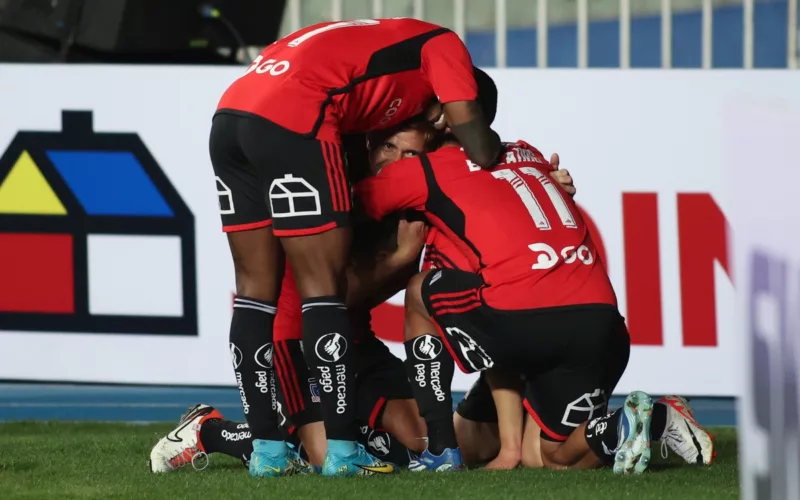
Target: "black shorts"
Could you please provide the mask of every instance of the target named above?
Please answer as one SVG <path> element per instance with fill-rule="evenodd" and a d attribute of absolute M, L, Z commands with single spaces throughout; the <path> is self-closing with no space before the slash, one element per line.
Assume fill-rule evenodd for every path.
<path fill-rule="evenodd" d="M 543 438 L 562 442 L 582 423 L 606 412 L 608 399 L 627 366 L 630 350 L 630 340 L 624 320 L 615 306 L 601 304 L 518 311 L 502 311 L 489 307 L 478 298 L 477 291 L 483 284 L 482 279 L 475 274 L 449 269 L 430 272 L 422 283 L 422 297 L 450 352 L 462 370 L 468 372 L 483 371 L 494 366 L 520 374 L 524 381 L 524 407 L 542 429 Z"/>
<path fill-rule="evenodd" d="M 396 399 L 412 399 L 413 395 L 406 374 L 403 362 L 392 354 L 383 342 L 374 337 L 368 337 L 356 343 L 357 415 L 360 426 L 372 429 L 380 429 L 383 412 L 388 401 Z M 322 421 L 320 402 L 320 389 L 316 379 L 311 376 L 304 359 L 301 341 L 297 340 L 275 341 L 275 364 L 279 380 L 279 400 L 291 425 L 300 426 L 315 422 Z"/>
<path fill-rule="evenodd" d="M 351 190 L 347 179 L 345 157 L 340 144 L 316 140 L 286 129 L 266 119 L 246 113 L 222 110 L 213 117 L 209 144 L 210 156 L 215 175 L 223 228 L 226 233 L 272 226 L 276 236 L 300 236 L 320 233 L 336 227 L 348 226 L 350 222 Z"/>

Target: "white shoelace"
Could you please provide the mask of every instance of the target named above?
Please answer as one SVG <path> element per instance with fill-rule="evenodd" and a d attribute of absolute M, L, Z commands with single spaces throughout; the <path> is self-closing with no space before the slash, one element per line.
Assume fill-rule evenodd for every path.
<path fill-rule="evenodd" d="M 671 448 L 676 453 L 686 460 L 692 462 L 697 451 L 692 442 L 687 442 L 682 436 L 675 424 L 671 424 L 662 437 L 662 457 L 667 459 L 668 455 L 667 448 Z"/>

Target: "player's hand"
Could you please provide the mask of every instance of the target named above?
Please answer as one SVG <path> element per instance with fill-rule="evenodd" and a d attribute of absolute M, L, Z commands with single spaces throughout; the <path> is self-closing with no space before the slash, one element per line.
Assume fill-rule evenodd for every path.
<path fill-rule="evenodd" d="M 428 230 L 427 226 L 424 222 L 418 221 L 414 221 L 410 222 L 402 218 L 399 224 L 397 235 L 397 243 L 398 247 L 393 256 L 398 262 L 398 264 L 407 264 L 417 258 L 421 251 L 426 241 Z"/>
<path fill-rule="evenodd" d="M 426 118 L 429 123 L 434 126 L 435 129 L 440 131 L 445 129 L 447 125 L 445 118 L 443 107 L 437 100 L 429 106 L 425 113 Z"/>
<path fill-rule="evenodd" d="M 576 194 L 576 189 L 574 185 L 574 181 L 567 169 L 559 169 L 560 161 L 560 156 L 555 152 L 551 157 L 550 164 L 557 169 L 551 174 L 555 181 L 560 184 L 565 191 L 572 196 Z"/>

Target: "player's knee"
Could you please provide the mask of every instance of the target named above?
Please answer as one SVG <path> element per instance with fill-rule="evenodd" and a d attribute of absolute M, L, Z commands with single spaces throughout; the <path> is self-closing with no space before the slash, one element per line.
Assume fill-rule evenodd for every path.
<path fill-rule="evenodd" d="M 423 271 L 410 279 L 405 292 L 405 308 L 407 317 L 412 314 L 422 315 L 423 317 L 427 316 L 427 313 L 422 296 L 422 286 L 425 278 L 430 271 Z"/>
<path fill-rule="evenodd" d="M 341 295 L 346 288 L 346 267 L 349 259 L 350 241 L 351 233 L 349 228 L 340 228 L 313 236 L 286 238 L 281 240 L 294 272 L 298 292 L 303 299 L 326 296 Z"/>
<path fill-rule="evenodd" d="M 258 230 L 229 233 L 228 238 L 234 265 L 237 295 L 254 299 L 266 301 L 275 301 L 277 296 L 283 274 L 283 258 L 276 240 L 268 228 L 263 228 Z"/>
<path fill-rule="evenodd" d="M 417 274 L 410 279 L 405 291 L 405 301 L 406 305 L 412 304 L 417 305 L 423 305 L 422 294 L 422 288 L 423 282 L 429 271 L 424 271 Z"/>
<path fill-rule="evenodd" d="M 418 453 L 424 450 L 425 446 L 425 441 L 421 438 L 427 435 L 424 421 L 420 418 L 418 408 L 414 400 L 392 400 L 388 402 L 382 417 L 381 426 L 394 436 L 407 448 Z"/>

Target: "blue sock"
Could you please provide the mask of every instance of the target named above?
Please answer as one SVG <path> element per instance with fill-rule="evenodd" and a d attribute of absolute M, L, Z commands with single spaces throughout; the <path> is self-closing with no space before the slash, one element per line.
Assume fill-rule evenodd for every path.
<path fill-rule="evenodd" d="M 288 451 L 288 447 L 286 441 L 279 441 L 255 439 L 253 442 L 253 452 L 260 453 L 265 453 L 269 455 L 276 456 L 284 455 Z"/>
<path fill-rule="evenodd" d="M 327 439 L 327 452 L 332 454 L 348 456 L 356 453 L 358 449 L 356 441 L 350 441 Z"/>

